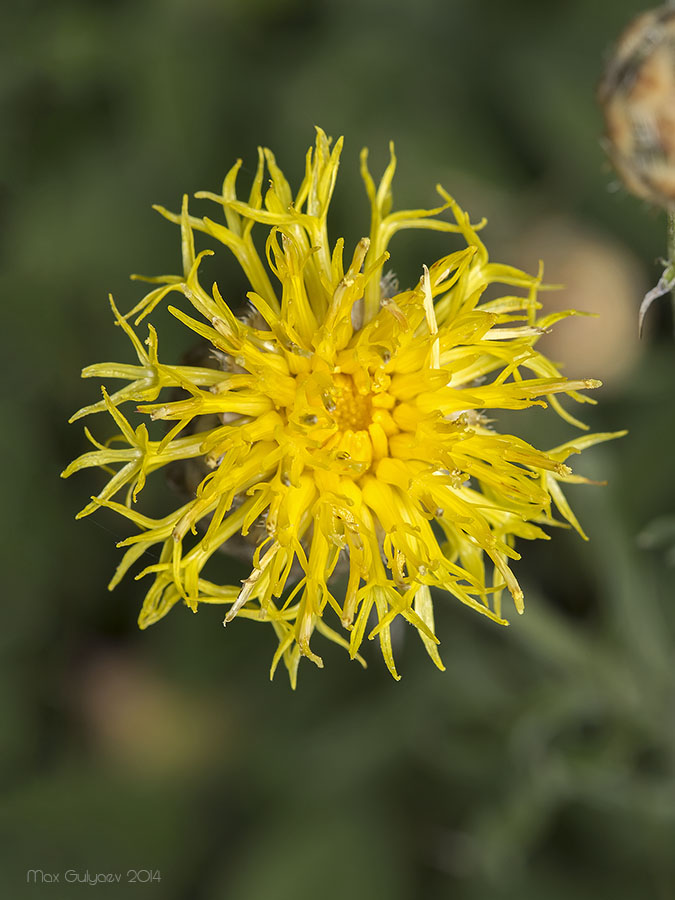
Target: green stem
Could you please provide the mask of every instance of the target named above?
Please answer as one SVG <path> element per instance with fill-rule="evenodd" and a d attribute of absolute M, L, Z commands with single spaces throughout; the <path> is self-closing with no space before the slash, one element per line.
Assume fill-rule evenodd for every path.
<path fill-rule="evenodd" d="M 675 269 L 675 212 L 667 212 L 667 251 L 668 267 L 672 273 Z M 671 299 L 673 319 L 673 329 L 675 334 L 675 287 L 671 292 Z"/>

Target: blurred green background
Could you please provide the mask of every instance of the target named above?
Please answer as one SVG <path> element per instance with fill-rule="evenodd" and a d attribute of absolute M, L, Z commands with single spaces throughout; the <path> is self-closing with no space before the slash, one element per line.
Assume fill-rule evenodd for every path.
<path fill-rule="evenodd" d="M 3 795 L 0 811 L 0 890 L 5 897 L 84 897 L 88 884 L 64 884 L 64 873 L 160 871 L 161 883 L 98 886 L 96 895 L 249 900 L 484 898 L 675 898 L 675 763 L 673 573 L 663 548 L 638 536 L 675 510 L 673 471 L 675 356 L 667 301 L 650 311 L 648 334 L 638 343 L 635 322 L 641 296 L 657 279 L 665 241 L 664 215 L 618 189 L 600 146 L 601 118 L 593 94 L 610 43 L 639 7 L 635 2 L 491 0 L 318 0 L 24 0 L 4 9 L 0 61 L 0 260 L 2 269 L 4 533 L 1 717 Z M 315 123 L 346 140 L 331 229 L 353 241 L 367 230 L 369 213 L 358 176 L 358 151 L 367 144 L 377 173 L 386 165 L 388 139 L 395 140 L 400 164 L 394 193 L 398 206 L 433 205 L 438 180 L 477 218 L 489 216 L 485 237 L 494 258 L 533 269 L 543 257 L 548 279 L 568 285 L 549 302 L 600 312 L 599 319 L 564 322 L 548 340 L 552 357 L 567 361 L 566 372 L 606 381 L 587 420 L 595 430 L 631 429 L 628 437 L 585 453 L 576 470 L 609 484 L 569 491 L 591 543 L 560 530 L 549 544 L 527 545 L 516 571 L 526 588 L 527 613 L 502 630 L 447 598 L 437 598 L 437 629 L 447 673 L 437 672 L 410 630 L 396 634 L 402 682 L 392 682 L 374 645 L 367 645 L 368 671 L 324 643 L 325 670 L 302 664 L 298 691 L 292 694 L 282 670 L 271 685 L 266 675 L 275 643 L 271 629 L 240 620 L 224 632 L 218 607 L 194 615 L 180 607 L 146 633 L 135 628 L 144 586 L 130 579 L 107 594 L 125 522 L 102 514 L 75 523 L 73 516 L 102 482 L 94 471 L 63 483 L 58 472 L 86 447 L 80 424 L 65 425 L 71 412 L 97 397 L 97 385 L 77 378 L 82 366 L 105 359 L 132 360 L 126 340 L 112 324 L 106 293 L 128 310 L 141 294 L 127 274 L 175 272 L 180 262 L 177 229 L 151 211 L 154 201 L 177 210 L 182 192 L 217 188 L 234 159 L 243 156 L 242 187 L 254 169 L 256 144 L 271 146 L 293 185 L 298 184 Z M 395 239 L 392 264 L 405 285 L 444 250 L 442 235 L 412 235 Z M 498 421 L 546 448 L 572 436 L 572 429 L 540 411 Z M 177 325 L 160 332 L 165 358 L 178 359 L 187 336 Z M 32 868 L 61 873 L 60 884 L 25 884 Z M 234 273 L 222 292 L 235 303 L 246 287 Z M 90 422 L 99 437 L 108 423 Z"/>

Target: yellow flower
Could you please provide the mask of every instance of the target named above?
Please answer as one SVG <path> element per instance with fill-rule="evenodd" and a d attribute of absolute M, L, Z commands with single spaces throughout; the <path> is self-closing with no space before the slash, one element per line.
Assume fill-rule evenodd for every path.
<path fill-rule="evenodd" d="M 541 333 L 572 311 L 538 317 L 540 278 L 490 261 L 476 226 L 440 186 L 440 207 L 391 212 L 395 153 L 376 187 L 362 152 L 361 171 L 371 207 L 370 231 L 343 262 L 344 240 L 328 241 L 327 215 L 337 175 L 342 139 L 334 147 L 319 128 L 316 143 L 307 153 L 305 175 L 295 198 L 271 151 L 262 150 L 247 202 L 237 198 L 235 184 L 241 160 L 227 173 L 221 194 L 198 193 L 221 208 L 226 224 L 189 214 L 186 196 L 180 214 L 157 210 L 181 228 L 183 273 L 144 279 L 156 285 L 126 317 L 110 301 L 116 321 L 133 343 L 139 364 L 98 364 L 85 369 L 82 376 L 125 380 L 127 385 L 74 415 L 72 419 L 107 410 L 120 432 L 104 445 L 85 432 L 96 449 L 73 461 L 63 476 L 89 466 L 101 466 L 113 476 L 78 516 L 105 505 L 131 520 L 141 531 L 119 544 L 128 547 L 110 587 L 150 548 L 160 557 L 139 574 L 153 576 L 138 622 L 142 628 L 159 620 L 181 599 L 194 612 L 201 603 L 229 605 L 224 623 L 241 616 L 271 623 L 279 641 L 270 675 L 283 658 L 294 687 L 301 655 L 323 665 L 310 643 L 315 630 L 357 655 L 366 632 L 378 637 L 385 663 L 396 679 L 390 627 L 399 615 L 416 628 L 432 660 L 441 669 L 430 588 L 438 588 L 502 625 L 501 592 L 507 588 L 519 613 L 524 597 L 508 561 L 519 558 L 514 539 L 548 538 L 540 525 L 553 525 L 552 506 L 583 535 L 562 493 L 560 482 L 582 482 L 565 463 L 571 454 L 615 434 L 587 435 L 543 453 L 514 435 L 494 431 L 488 411 L 550 405 L 570 423 L 585 427 L 562 408 L 555 395 L 561 393 L 579 402 L 592 402 L 577 391 L 598 386 L 595 380 L 569 381 L 534 346 Z M 182 295 L 193 315 L 170 305 L 170 312 L 211 349 L 204 366 L 160 364 L 154 326 L 143 344 L 127 320 L 134 315 L 136 327 L 170 293 Z M 418 284 L 402 292 L 385 268 L 392 236 L 413 227 L 459 235 L 467 245 L 422 268 Z M 204 233 L 232 251 L 250 283 L 248 314 L 237 317 L 214 284 L 210 292 L 199 282 L 200 263 L 212 250 L 195 253 L 194 232 Z M 150 473 L 182 459 L 199 474 L 190 500 L 163 518 L 149 518 L 133 506 Z M 202 576 L 211 557 L 240 534 L 251 538 L 252 571 L 241 587 L 215 584 Z M 146 424 L 133 428 L 119 407 L 130 400 L 152 421 L 171 423 L 152 440 Z M 484 290 L 494 282 L 520 289 L 520 293 L 483 301 Z M 257 223 L 266 231 L 265 254 L 261 256 L 251 234 Z M 263 196 L 264 167 L 271 182 Z M 448 209 L 455 221 L 437 218 Z"/>

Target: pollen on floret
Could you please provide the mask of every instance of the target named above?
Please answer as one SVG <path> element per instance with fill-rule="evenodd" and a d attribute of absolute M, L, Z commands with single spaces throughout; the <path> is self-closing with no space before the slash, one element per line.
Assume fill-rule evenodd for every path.
<path fill-rule="evenodd" d="M 354 431 L 366 430 L 372 422 L 372 400 L 370 394 L 362 394 L 357 390 L 353 379 L 348 375 L 337 374 L 333 378 L 335 389 L 335 407 L 332 413 L 335 423 L 340 430 L 350 429 Z"/>

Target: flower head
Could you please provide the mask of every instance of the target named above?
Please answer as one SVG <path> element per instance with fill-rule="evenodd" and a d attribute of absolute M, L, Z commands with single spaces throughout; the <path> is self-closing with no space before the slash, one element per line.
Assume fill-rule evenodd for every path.
<path fill-rule="evenodd" d="M 294 684 L 301 655 L 322 666 L 312 639 L 315 631 L 343 646 L 356 658 L 365 634 L 378 638 L 387 667 L 397 679 L 390 628 L 398 615 L 415 627 L 435 664 L 441 669 L 430 588 L 438 588 L 502 625 L 501 595 L 506 588 L 520 613 L 524 597 L 510 565 L 516 539 L 548 538 L 541 525 L 554 525 L 552 506 L 583 535 L 562 493 L 560 483 L 585 481 L 567 467 L 568 456 L 611 435 L 584 436 L 547 452 L 491 427 L 492 411 L 550 405 L 568 421 L 583 428 L 558 402 L 558 393 L 580 402 L 592 402 L 578 391 L 599 386 L 597 380 L 569 381 L 534 347 L 540 335 L 567 312 L 540 317 L 537 293 L 541 279 L 490 261 L 476 226 L 441 187 L 438 208 L 391 212 L 395 152 L 378 186 L 372 181 L 364 150 L 360 166 L 371 208 L 370 232 L 346 256 L 343 238 L 329 242 L 327 220 L 343 141 L 333 147 L 319 128 L 316 143 L 307 153 L 304 179 L 294 197 L 270 150 L 262 150 L 248 200 L 238 200 L 235 185 L 241 160 L 227 173 L 221 194 L 200 193 L 224 214 L 225 223 L 190 214 L 186 196 L 180 214 L 158 210 L 181 227 L 183 274 L 147 279 L 156 285 L 126 317 L 110 301 L 116 321 L 133 343 L 139 364 L 98 364 L 85 369 L 82 376 L 124 380 L 125 386 L 72 417 L 107 411 L 119 432 L 105 445 L 86 432 L 96 449 L 73 461 L 63 475 L 94 465 L 113 473 L 105 488 L 78 514 L 84 517 L 102 505 L 118 511 L 141 530 L 120 544 L 127 548 L 110 587 L 149 549 L 159 550 L 159 560 L 139 573 L 152 578 L 138 622 L 142 628 L 160 619 L 180 600 L 195 612 L 202 603 L 228 605 L 225 624 L 241 616 L 271 623 L 278 639 L 271 672 L 282 659 Z M 402 291 L 385 268 L 392 235 L 414 227 L 459 236 L 464 245 L 421 269 L 418 283 Z M 203 365 L 169 365 L 158 360 L 157 333 L 151 324 L 144 343 L 133 330 L 171 293 L 184 302 L 169 311 L 208 348 Z M 232 251 L 250 283 L 248 312 L 237 317 L 215 283 L 209 292 L 199 280 L 200 263 L 212 250 L 195 251 L 195 232 L 205 234 Z M 148 474 L 181 461 L 192 468 L 194 489 L 184 505 L 159 519 L 143 515 L 135 506 Z M 209 560 L 220 548 L 228 549 L 240 534 L 251 540 L 251 573 L 241 586 L 219 585 L 205 578 Z M 128 400 L 163 431 L 151 437 L 145 422 L 134 429 L 120 408 Z M 515 293 L 483 301 L 485 289 L 495 282 L 515 288 Z M 254 226 L 267 234 L 262 255 L 253 239 Z M 263 194 L 265 166 L 271 183 Z M 448 210 L 454 221 L 438 217 Z"/>

